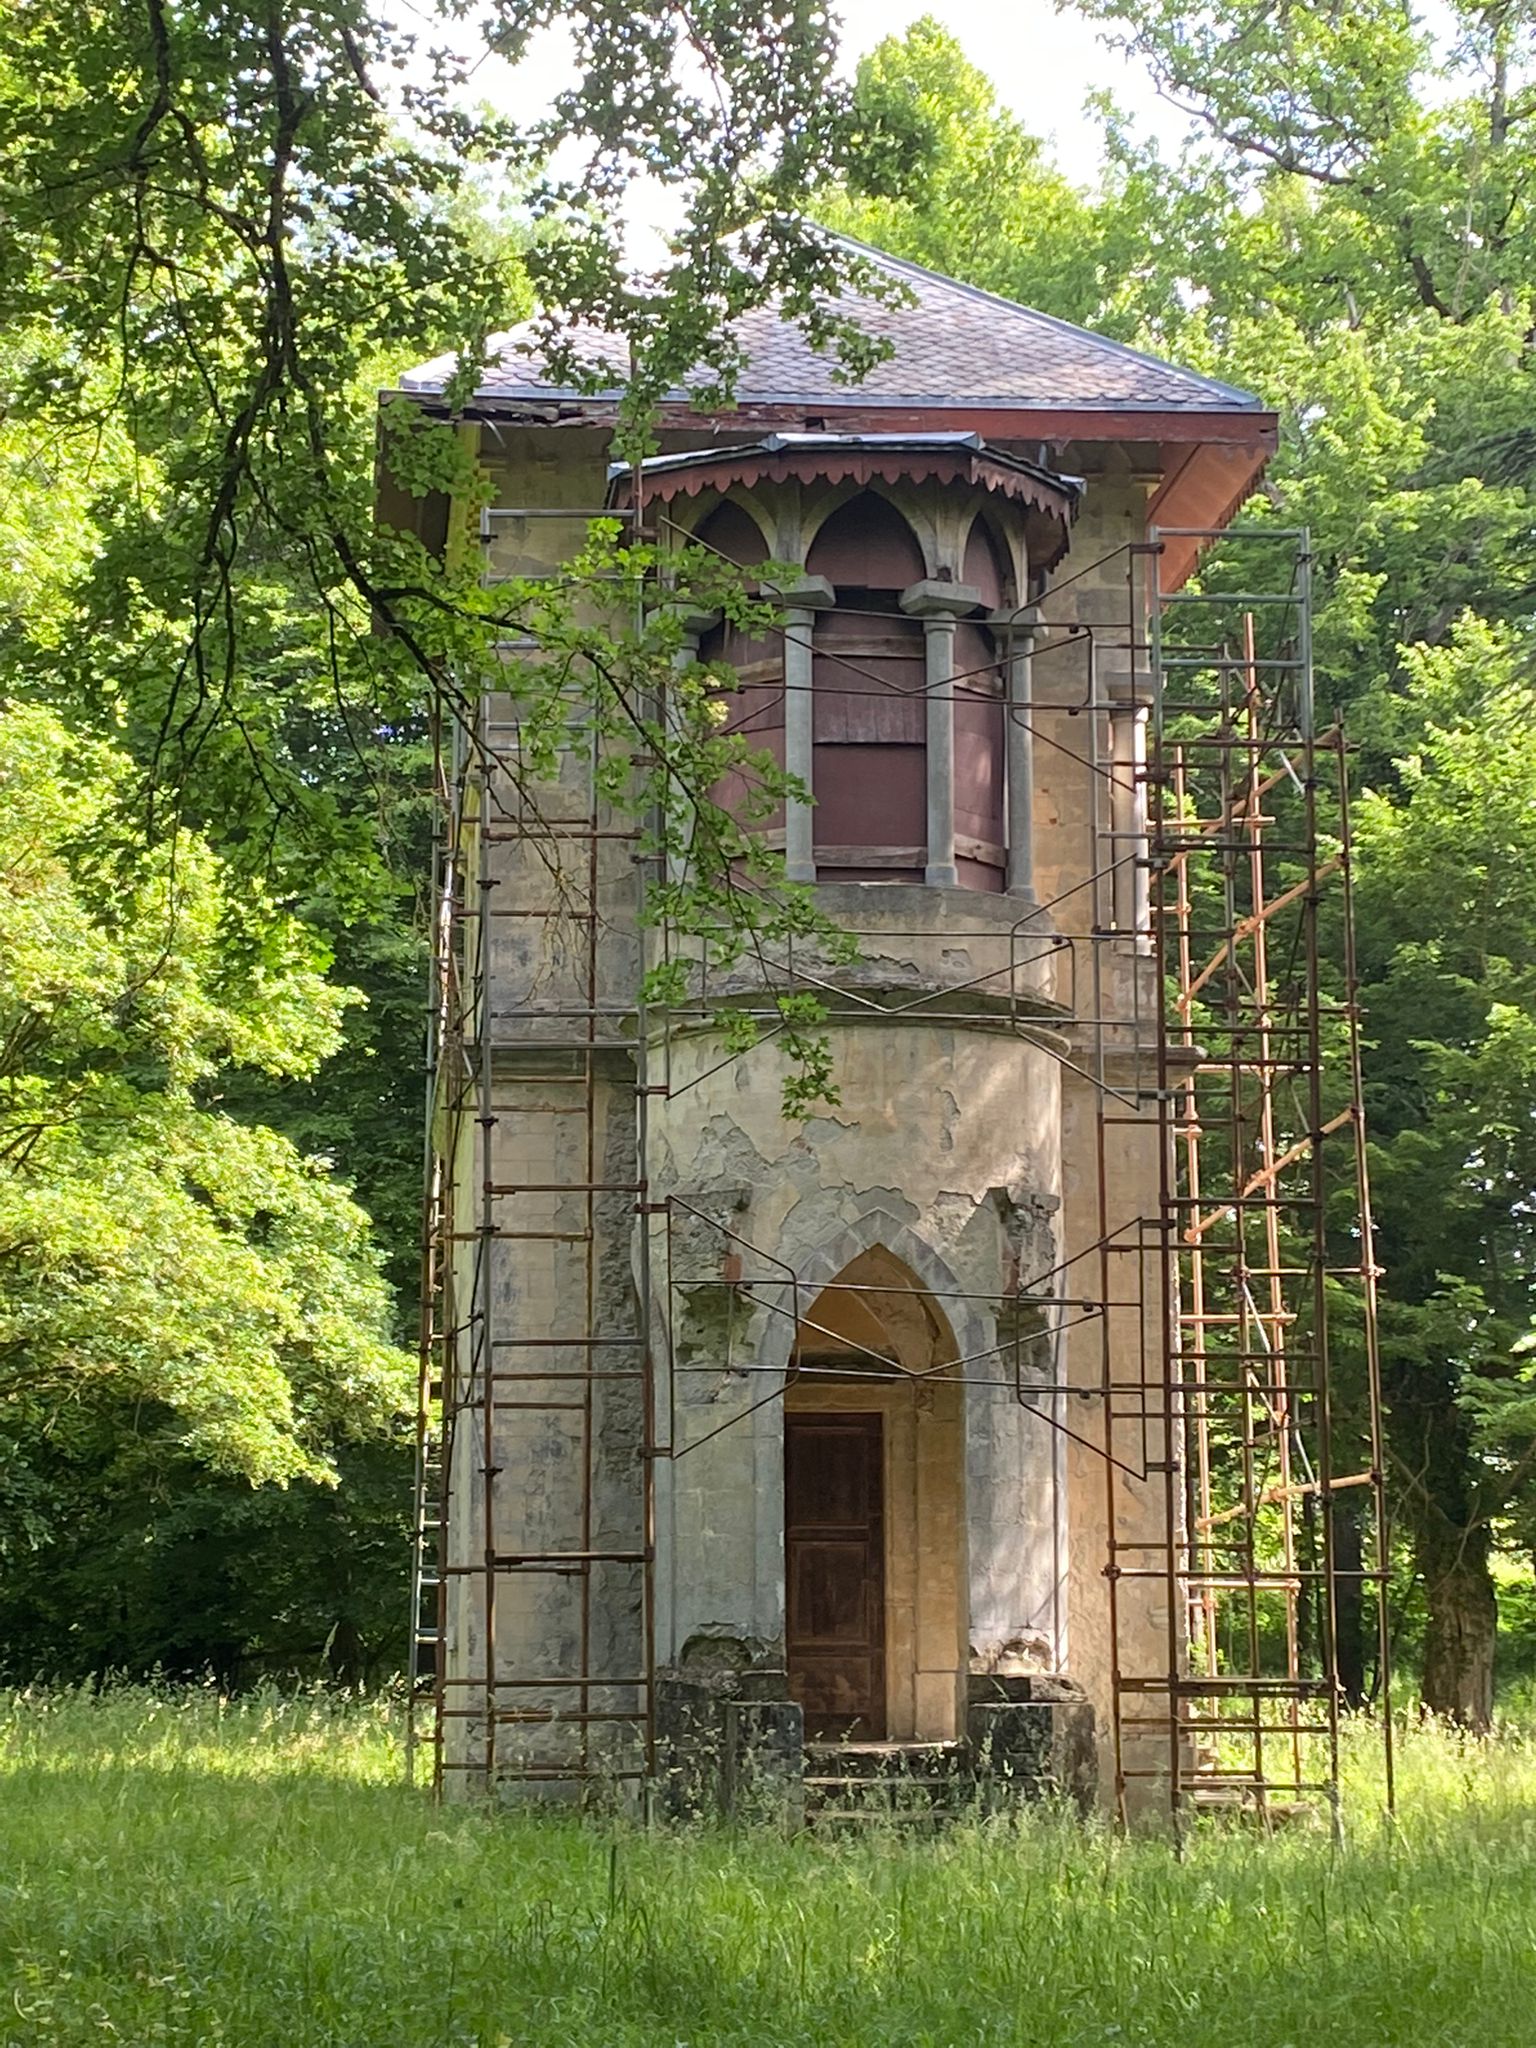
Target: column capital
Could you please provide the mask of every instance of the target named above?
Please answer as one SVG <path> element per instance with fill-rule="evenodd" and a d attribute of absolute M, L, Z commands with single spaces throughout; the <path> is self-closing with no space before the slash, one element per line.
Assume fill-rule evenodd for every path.
<path fill-rule="evenodd" d="M 989 612 L 983 622 L 998 634 L 1015 633 L 1021 640 L 1027 636 L 1031 639 L 1044 629 L 1045 623 L 1039 605 L 1029 604 Z"/>
<path fill-rule="evenodd" d="M 835 608 L 836 596 L 834 587 L 827 578 L 802 573 L 795 577 L 781 582 L 764 580 L 762 588 L 765 594 L 778 600 L 790 609 L 817 610 Z"/>
<path fill-rule="evenodd" d="M 1149 672 L 1142 670 L 1112 675 L 1105 679 L 1105 693 L 1111 710 L 1146 710 L 1153 701 L 1152 679 Z"/>
<path fill-rule="evenodd" d="M 984 602 L 982 593 L 974 587 L 925 578 L 909 586 L 899 594 L 898 604 L 904 612 L 916 617 L 958 619 L 978 611 Z"/>

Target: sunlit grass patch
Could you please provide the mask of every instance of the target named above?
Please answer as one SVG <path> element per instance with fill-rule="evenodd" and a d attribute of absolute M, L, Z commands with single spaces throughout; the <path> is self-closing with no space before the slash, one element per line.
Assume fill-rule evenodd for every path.
<path fill-rule="evenodd" d="M 284 1781 L 311 1773 L 360 1784 L 397 1782 L 403 1768 L 403 1719 L 399 1698 L 387 1691 L 369 1698 L 317 1688 L 289 1693 L 270 1688 L 232 1697 L 209 1685 L 193 1686 L 33 1689 L 0 1696 L 0 1769 L 99 1774 L 124 1770 L 200 1772 L 218 1777 Z"/>
<path fill-rule="evenodd" d="M 125 1690 L 21 1697 L 0 1712 L 0 2040 L 45 2044 L 178 2042 L 260 2048 L 607 2048 L 861 2044 L 1179 2044 L 1179 2048 L 1529 2047 L 1536 2027 L 1536 1750 L 1517 1728 L 1486 1744 L 1429 1726 L 1400 1731 L 1401 1818 L 1380 1820 L 1374 1743 L 1364 1729 L 1346 1732 L 1347 1828 L 1340 1846 L 1325 1827 L 1290 1827 L 1267 1839 L 1250 1823 L 1202 1824 L 1179 1856 L 1165 1837 L 1127 1839 L 1056 1813 L 960 1826 L 934 1839 L 877 1828 L 852 1841 L 716 1830 L 685 1834 L 435 1807 L 402 1789 L 397 1703 Z"/>

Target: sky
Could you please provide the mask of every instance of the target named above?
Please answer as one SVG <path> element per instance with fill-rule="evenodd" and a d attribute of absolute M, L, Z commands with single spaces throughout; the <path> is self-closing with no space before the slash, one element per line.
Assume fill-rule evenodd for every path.
<path fill-rule="evenodd" d="M 956 37 L 968 57 L 993 80 L 1001 100 L 1034 132 L 1049 140 L 1061 169 L 1075 182 L 1090 183 L 1099 164 L 1098 130 L 1082 110 L 1086 94 L 1107 85 L 1120 103 L 1137 116 L 1137 126 L 1176 139 L 1184 121 L 1158 99 L 1144 69 L 1103 48 L 1091 26 L 1073 11 L 1058 13 L 1051 0 L 842 0 L 833 8 L 842 25 L 842 68 L 851 78 L 859 59 L 888 35 L 901 33 L 925 13 L 933 16 Z M 493 57 L 477 64 L 474 90 L 519 119 L 534 119 L 570 75 L 559 32 L 540 35 L 515 70 Z M 396 0 L 403 24 L 417 11 L 408 0 Z"/>
<path fill-rule="evenodd" d="M 834 0 L 834 12 L 841 24 L 841 68 L 851 79 L 860 58 L 890 34 L 900 34 L 924 14 L 933 16 L 954 35 L 967 56 L 992 79 L 1001 101 L 1048 143 L 1055 160 L 1071 181 L 1092 183 L 1100 164 L 1099 127 L 1084 111 L 1085 97 L 1106 86 L 1142 131 L 1176 142 L 1187 124 L 1157 97 L 1145 70 L 1106 48 L 1088 23 L 1070 9 L 1059 13 L 1052 0 Z M 516 68 L 485 52 L 482 37 L 466 22 L 460 47 L 473 57 L 472 94 L 523 124 L 537 120 L 559 89 L 574 81 L 563 31 L 549 30 L 536 35 Z M 667 228 L 677 219 L 682 200 L 639 181 L 631 187 L 624 207 L 629 258 L 640 269 L 662 261 Z M 432 18 L 431 43 L 441 40 L 444 26 L 417 0 L 393 0 L 400 24 L 420 31 L 423 21 Z M 572 146 L 567 163 L 559 150 L 550 164 L 556 175 L 576 175 L 583 159 L 580 146 Z"/>
<path fill-rule="evenodd" d="M 993 80 L 1000 99 L 1033 132 L 1051 140 L 1056 161 L 1073 182 L 1090 183 L 1099 165 L 1098 130 L 1082 111 L 1085 95 L 1096 88 L 1109 87 L 1117 101 L 1137 116 L 1137 127 L 1175 138 L 1183 131 L 1183 120 L 1159 100 L 1144 69 L 1105 49 L 1093 28 L 1075 12 L 1058 13 L 1051 0 L 844 0 L 836 10 L 843 23 L 843 60 L 850 75 L 859 58 L 889 34 L 899 34 L 924 14 L 931 15 L 953 34 L 969 58 Z"/>

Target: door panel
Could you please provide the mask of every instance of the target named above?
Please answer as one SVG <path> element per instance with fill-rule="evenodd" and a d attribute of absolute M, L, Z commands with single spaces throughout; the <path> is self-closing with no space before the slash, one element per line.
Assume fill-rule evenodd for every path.
<path fill-rule="evenodd" d="M 785 1415 L 787 1658 L 791 1694 L 804 1705 L 808 1736 L 853 1735 L 881 1740 L 886 1726 L 884 1654 L 883 1453 L 881 1415 L 826 1413 Z"/>

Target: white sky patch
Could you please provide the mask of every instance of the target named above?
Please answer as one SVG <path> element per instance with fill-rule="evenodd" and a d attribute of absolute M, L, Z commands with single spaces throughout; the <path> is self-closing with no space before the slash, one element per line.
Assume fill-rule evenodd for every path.
<path fill-rule="evenodd" d="M 860 58 L 888 36 L 901 34 L 926 13 L 937 19 L 995 84 L 1000 102 L 1046 141 L 1055 160 L 1074 183 L 1089 185 L 1098 175 L 1102 155 L 1098 125 L 1083 109 L 1088 93 L 1107 87 L 1143 130 L 1175 143 L 1187 124 L 1158 97 L 1144 68 L 1105 48 L 1092 26 L 1073 12 L 1060 13 L 1049 0 L 851 0 L 836 9 L 843 29 L 839 70 L 851 79 Z M 515 66 L 485 47 L 482 26 L 473 21 L 439 22 L 419 0 L 394 0 L 390 10 L 427 45 L 450 46 L 465 54 L 472 67 L 469 94 L 521 123 L 532 123 L 548 111 L 556 94 L 577 82 L 568 37 L 559 27 L 540 31 Z M 636 181 L 625 205 L 629 254 L 638 269 L 652 268 L 663 260 L 666 231 L 682 217 L 682 197 L 649 181 Z M 584 156 L 579 143 L 558 151 L 552 167 L 556 175 L 579 176 Z"/>
<path fill-rule="evenodd" d="M 1093 185 L 1102 166 L 1102 140 L 1097 120 L 1085 110 L 1088 94 L 1107 88 L 1141 134 L 1157 139 L 1172 153 L 1191 128 L 1190 119 L 1159 96 L 1145 64 L 1109 48 L 1095 27 L 1069 6 L 1059 10 L 1054 0 L 840 0 L 834 11 L 841 28 L 840 72 L 851 80 L 859 60 L 888 36 L 900 35 L 926 14 L 938 20 L 994 85 L 1000 102 L 1046 143 L 1055 162 L 1074 184 Z M 473 20 L 441 22 L 421 0 L 385 0 L 390 12 L 420 35 L 424 44 L 446 44 L 465 53 L 472 65 L 471 94 L 523 124 L 547 113 L 557 92 L 577 83 L 568 34 L 557 26 L 538 32 L 516 66 L 486 49 L 482 25 Z M 639 239 L 646 242 L 680 212 L 673 195 L 636 184 L 627 209 Z M 1449 49 L 1454 21 L 1445 0 L 1423 0 L 1418 13 L 1443 54 Z M 555 160 L 556 174 L 580 172 L 581 150 L 573 145 Z M 1424 81 L 1431 100 L 1465 87 Z"/>
<path fill-rule="evenodd" d="M 907 0 L 843 0 L 837 11 L 843 24 L 843 68 L 851 76 L 859 60 L 888 35 L 901 34 L 923 15 L 930 15 L 953 35 L 968 58 L 992 80 L 1000 101 L 1032 132 L 1046 140 L 1059 167 L 1073 183 L 1090 184 L 1097 178 L 1102 156 L 1098 125 L 1083 109 L 1088 93 L 1107 87 L 1143 130 L 1175 143 L 1183 134 L 1187 121 L 1158 97 L 1145 67 L 1107 48 L 1092 25 L 1074 12 L 1058 12 L 1051 0 Z"/>

